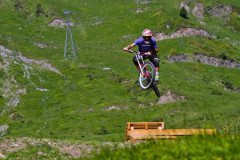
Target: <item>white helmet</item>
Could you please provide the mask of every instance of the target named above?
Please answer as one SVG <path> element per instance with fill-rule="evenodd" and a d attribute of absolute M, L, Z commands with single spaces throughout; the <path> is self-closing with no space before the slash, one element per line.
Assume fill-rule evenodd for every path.
<path fill-rule="evenodd" d="M 152 30 L 146 29 L 142 32 L 142 36 L 145 37 L 145 36 L 148 37 L 152 37 L 153 35 L 151 31 Z"/>

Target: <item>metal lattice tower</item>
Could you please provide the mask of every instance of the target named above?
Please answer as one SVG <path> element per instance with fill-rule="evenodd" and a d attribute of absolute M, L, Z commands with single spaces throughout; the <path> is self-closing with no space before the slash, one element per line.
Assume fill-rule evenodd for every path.
<path fill-rule="evenodd" d="M 76 57 L 76 49 L 74 41 L 72 31 L 71 29 L 70 14 L 73 12 L 69 11 L 64 11 L 64 15 L 65 14 L 67 18 L 66 19 L 66 28 L 67 26 L 66 33 L 65 45 L 64 52 L 64 58 L 67 59 L 72 58 L 70 59 L 75 59 Z"/>

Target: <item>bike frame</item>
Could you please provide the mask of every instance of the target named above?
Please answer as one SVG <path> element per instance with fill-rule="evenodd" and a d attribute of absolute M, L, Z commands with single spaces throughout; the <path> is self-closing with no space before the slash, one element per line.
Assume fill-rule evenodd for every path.
<path fill-rule="evenodd" d="M 140 55 L 139 51 L 138 54 L 136 56 L 136 60 L 137 60 L 140 71 L 140 72 L 143 76 L 144 74 L 142 71 L 142 66 L 144 66 L 144 61 L 142 55 Z"/>
<path fill-rule="evenodd" d="M 136 53 L 136 59 L 138 63 L 139 69 L 141 74 L 144 75 L 144 73 L 142 71 L 142 65 L 143 67 L 145 63 L 144 62 L 143 57 L 140 53 L 140 52 L 130 50 L 131 53 Z"/>

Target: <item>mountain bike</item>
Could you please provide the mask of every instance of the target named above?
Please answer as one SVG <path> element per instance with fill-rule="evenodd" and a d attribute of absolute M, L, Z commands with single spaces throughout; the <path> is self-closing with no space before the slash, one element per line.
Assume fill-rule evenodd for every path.
<path fill-rule="evenodd" d="M 155 81 L 155 69 L 154 64 L 148 61 L 144 61 L 143 57 L 140 53 L 140 52 L 135 51 L 131 50 L 127 51 L 130 53 L 136 53 L 136 59 L 138 63 L 139 71 L 139 82 L 140 86 L 143 90 L 147 90 L 151 88 L 153 89 L 157 97 L 160 97 L 160 92 Z"/>

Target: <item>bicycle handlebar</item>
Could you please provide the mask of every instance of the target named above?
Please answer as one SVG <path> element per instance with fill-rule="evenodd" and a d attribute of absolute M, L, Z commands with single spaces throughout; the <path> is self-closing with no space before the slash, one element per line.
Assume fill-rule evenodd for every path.
<path fill-rule="evenodd" d="M 133 53 L 140 53 L 138 51 L 130 50 L 126 52 Z"/>

